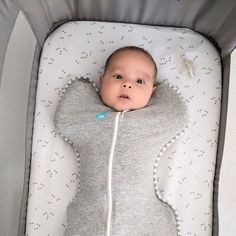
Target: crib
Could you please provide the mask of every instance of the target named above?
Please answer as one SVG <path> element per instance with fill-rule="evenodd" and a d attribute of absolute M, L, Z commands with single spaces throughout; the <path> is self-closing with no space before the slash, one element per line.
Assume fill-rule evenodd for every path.
<path fill-rule="evenodd" d="M 181 230 L 177 235 L 234 235 L 236 231 L 234 220 L 236 213 L 235 197 L 236 193 L 234 186 L 236 184 L 234 155 L 236 138 L 234 120 L 236 98 L 234 94 L 235 84 L 235 68 L 231 66 L 233 54 L 236 44 L 236 3 L 232 0 L 204 0 L 198 1 L 178 0 L 174 1 L 154 0 L 141 1 L 133 0 L 126 1 L 104 0 L 93 1 L 87 0 L 60 0 L 56 2 L 47 0 L 5 0 L 0 3 L 0 25 L 1 29 L 0 54 L 0 163 L 0 235 L 62 235 L 66 225 L 65 207 L 76 192 L 78 176 L 74 153 L 70 146 L 64 144 L 56 135 L 52 124 L 46 123 L 47 117 L 53 119 L 54 109 L 62 88 L 66 85 L 68 81 L 78 74 L 78 68 L 83 76 L 91 77 L 97 84 L 103 61 L 111 50 L 121 45 L 133 44 L 146 48 L 153 53 L 158 62 L 161 80 L 169 82 L 183 95 L 193 111 L 189 127 L 196 127 L 195 115 L 206 121 L 205 125 L 214 124 L 210 130 L 215 135 L 208 138 L 208 134 L 200 133 L 190 141 L 189 136 L 183 136 L 177 149 L 170 149 L 167 154 L 170 160 L 174 160 L 174 155 L 184 156 L 189 167 L 195 160 L 186 158 L 191 155 L 181 148 L 199 142 L 190 154 L 200 160 L 204 156 L 212 158 L 211 165 L 206 171 L 212 177 L 201 181 L 210 188 L 208 196 L 210 210 L 204 213 L 209 222 L 197 221 L 201 231 L 185 227 L 187 220 L 180 221 Z M 70 166 L 62 170 L 68 174 L 60 176 L 66 179 L 64 186 L 50 190 L 50 186 L 46 186 L 48 178 L 58 175 L 58 170 L 55 166 L 55 160 L 65 160 L 64 156 L 55 150 L 41 151 L 53 146 L 62 147 L 71 155 Z M 182 196 L 188 186 L 196 184 L 193 177 L 189 184 L 182 189 L 175 186 L 183 186 L 186 180 L 180 175 L 169 187 L 164 196 L 170 200 L 173 188 L 182 190 L 177 194 Z M 189 195 L 196 200 L 202 197 L 203 193 L 188 191 Z M 43 107 L 51 111 L 37 124 Z M 189 209 L 188 201 L 175 203 L 180 209 Z M 197 105 L 213 103 L 214 109 L 209 110 Z M 40 165 L 46 174 L 36 180 Z M 170 56 L 166 52 L 171 49 L 178 52 L 179 56 Z M 44 202 L 43 210 L 39 211 L 38 198 Z M 210 152 L 205 152 L 201 139 L 208 145 Z M 48 210 L 52 204 L 58 208 L 58 213 Z M 163 166 L 170 167 L 170 162 L 163 160 Z M 182 168 L 178 162 L 174 168 L 178 171 Z M 200 202 L 192 211 L 196 211 L 198 206 L 207 207 Z M 70 44 L 78 46 L 73 53 Z M 67 201 L 62 201 L 62 195 L 68 195 Z M 160 185 L 165 193 L 165 180 Z M 188 219 L 188 213 L 182 213 L 184 219 Z M 185 78 L 189 78 L 186 83 L 178 82 Z M 159 177 L 165 174 L 163 170 L 159 170 Z M 48 124 L 52 125 L 46 132 L 42 128 L 48 128 Z M 53 168 L 44 169 L 45 164 Z M 195 222 L 196 214 L 190 219 Z M 202 126 L 202 130 L 207 130 L 207 126 Z M 60 182 L 52 182 L 55 187 Z M 158 49 L 159 42 L 163 51 Z M 164 34 L 162 43 L 160 34 Z M 90 64 L 94 68 L 90 73 Z M 195 96 L 201 93 L 201 99 Z M 65 54 L 68 50 L 72 54 Z M 42 148 L 38 152 L 37 146 Z M 198 62 L 198 67 L 193 66 Z M 197 55 L 195 49 L 199 50 Z M 55 97 L 50 96 L 54 93 Z"/>

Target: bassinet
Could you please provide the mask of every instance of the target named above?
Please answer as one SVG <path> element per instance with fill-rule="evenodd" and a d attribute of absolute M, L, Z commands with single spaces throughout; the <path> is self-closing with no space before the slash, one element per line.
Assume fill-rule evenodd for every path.
<path fill-rule="evenodd" d="M 233 198 L 236 194 L 233 185 L 235 180 L 228 177 L 233 175 L 234 167 L 233 153 L 230 152 L 235 144 L 235 136 L 233 136 L 232 126 L 226 126 L 227 114 L 233 114 L 233 109 L 227 111 L 230 91 L 233 85 L 230 81 L 230 56 L 236 45 L 236 32 L 235 28 L 236 16 L 236 3 L 232 0 L 225 1 L 221 0 L 213 1 L 209 0 L 193 1 L 183 0 L 169 1 L 155 0 L 141 1 L 134 0 L 126 1 L 105 0 L 93 1 L 86 0 L 74 1 L 63 1 L 24 0 L 13 1 L 3 0 L 0 4 L 0 24 L 1 30 L 0 39 L 0 112 L 0 164 L 1 168 L 0 189 L 0 235 L 25 235 L 25 231 L 29 180 L 34 113 L 39 60 L 45 38 L 55 29 L 67 21 L 76 20 L 85 20 L 133 23 L 148 25 L 183 27 L 189 28 L 203 35 L 212 41 L 220 52 L 223 66 L 223 82 L 220 131 L 218 144 L 217 163 L 215 172 L 214 195 L 213 235 L 234 235 L 236 230 L 233 220 L 236 214 L 236 206 Z M 229 132 L 229 141 L 225 142 L 225 136 Z M 228 196 L 227 187 L 231 188 L 231 196 Z"/>

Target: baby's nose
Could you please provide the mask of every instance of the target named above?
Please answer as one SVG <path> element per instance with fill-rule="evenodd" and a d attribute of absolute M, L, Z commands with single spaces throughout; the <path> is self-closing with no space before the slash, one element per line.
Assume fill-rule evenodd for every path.
<path fill-rule="evenodd" d="M 127 88 L 131 89 L 132 87 L 131 83 L 127 82 L 124 82 L 123 84 L 123 88 Z"/>

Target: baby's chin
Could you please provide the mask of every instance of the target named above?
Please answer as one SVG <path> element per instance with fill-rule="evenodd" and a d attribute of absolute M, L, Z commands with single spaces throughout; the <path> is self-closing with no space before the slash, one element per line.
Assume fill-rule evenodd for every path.
<path fill-rule="evenodd" d="M 118 112 L 129 111 L 133 110 L 137 110 L 142 108 L 145 106 L 140 107 L 130 106 L 121 106 L 117 105 L 119 106 L 112 106 L 112 108 Z"/>
<path fill-rule="evenodd" d="M 118 112 L 129 111 L 133 110 L 137 110 L 145 107 L 147 105 L 145 104 L 140 104 L 140 105 L 128 103 L 119 102 L 115 103 L 110 102 L 102 100 L 105 105 L 113 109 Z"/>

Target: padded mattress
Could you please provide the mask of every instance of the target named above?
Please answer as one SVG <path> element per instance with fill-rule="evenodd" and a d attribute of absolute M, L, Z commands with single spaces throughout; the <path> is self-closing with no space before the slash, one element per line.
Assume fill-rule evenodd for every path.
<path fill-rule="evenodd" d="M 187 130 L 180 136 L 172 140 L 164 146 L 157 157 L 158 165 L 154 178 L 157 183 L 158 196 L 173 208 L 177 216 L 178 234 L 186 236 L 192 235 L 209 236 L 212 230 L 213 194 L 213 183 L 215 167 L 221 100 L 221 67 L 219 54 L 211 43 L 201 35 L 186 28 L 176 28 L 116 23 L 80 21 L 66 23 L 55 30 L 47 39 L 44 45 L 40 63 L 36 104 L 29 194 L 27 218 L 27 236 L 42 235 L 59 236 L 63 234 L 67 224 L 66 209 L 70 201 L 75 197 L 79 178 L 79 162 L 72 147 L 56 134 L 53 122 L 55 110 L 61 94 L 68 81 L 77 76 L 89 77 L 99 86 L 99 78 L 103 71 L 106 58 L 116 49 L 123 46 L 132 45 L 142 47 L 151 53 L 156 61 L 158 69 L 158 81 L 164 81 L 168 83 L 181 94 L 188 107 L 190 120 Z"/>

